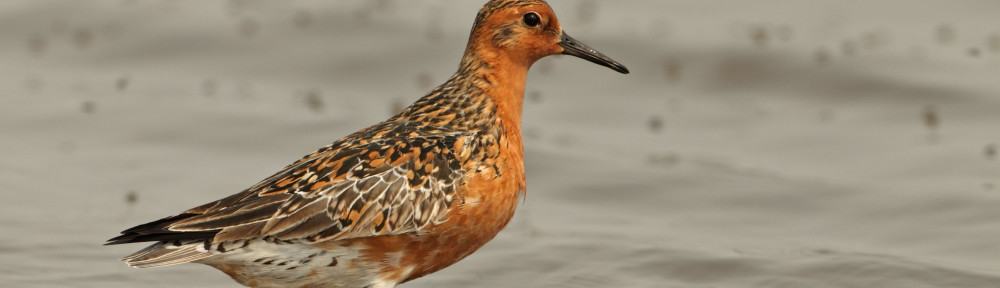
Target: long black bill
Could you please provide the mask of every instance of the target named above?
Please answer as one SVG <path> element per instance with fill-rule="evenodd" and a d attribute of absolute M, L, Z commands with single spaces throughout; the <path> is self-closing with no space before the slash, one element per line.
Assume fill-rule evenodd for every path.
<path fill-rule="evenodd" d="M 598 51 L 593 49 L 571 37 L 563 30 L 559 45 L 564 48 L 562 54 L 575 56 L 603 66 L 607 67 L 624 74 L 628 74 L 629 70 L 623 65 Z"/>

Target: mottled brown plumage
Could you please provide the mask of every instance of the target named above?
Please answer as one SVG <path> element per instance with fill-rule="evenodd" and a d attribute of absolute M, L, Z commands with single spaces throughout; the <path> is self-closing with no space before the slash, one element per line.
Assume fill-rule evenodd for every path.
<path fill-rule="evenodd" d="M 205 263 L 221 270 L 246 286 L 257 287 L 389 287 L 431 273 L 466 257 L 495 236 L 511 219 L 519 196 L 525 191 L 520 121 L 527 70 L 537 59 L 554 54 L 572 54 L 627 74 L 625 67 L 565 35 L 547 3 L 535 0 L 497 0 L 487 3 L 477 17 L 458 73 L 393 118 L 356 132 L 310 154 L 238 194 L 188 210 L 180 214 L 131 228 L 107 243 L 157 242 L 123 259 L 134 267 L 151 267 L 191 262 Z"/>

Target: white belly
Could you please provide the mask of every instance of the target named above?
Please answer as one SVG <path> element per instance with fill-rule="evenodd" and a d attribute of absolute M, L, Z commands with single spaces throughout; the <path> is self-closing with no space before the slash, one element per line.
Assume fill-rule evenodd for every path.
<path fill-rule="evenodd" d="M 234 249 L 196 262 L 212 266 L 230 275 L 233 279 L 246 286 L 264 288 L 285 288 L 294 287 L 329 288 L 394 287 L 396 283 L 387 283 L 378 278 L 376 273 L 359 261 L 354 261 L 359 257 L 358 248 L 340 246 L 330 250 L 320 249 L 307 244 L 276 244 L 260 240 L 252 240 L 245 247 Z"/>

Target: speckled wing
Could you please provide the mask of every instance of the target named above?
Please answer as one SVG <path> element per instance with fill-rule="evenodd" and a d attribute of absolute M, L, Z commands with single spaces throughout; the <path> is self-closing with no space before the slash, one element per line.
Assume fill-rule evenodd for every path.
<path fill-rule="evenodd" d="M 125 231 L 117 238 L 109 240 L 109 244 L 150 241 L 190 240 L 191 236 L 202 235 L 208 245 L 230 241 L 252 239 L 264 239 L 274 241 L 317 241 L 416 232 L 430 224 L 445 221 L 444 216 L 454 200 L 456 190 L 461 183 L 464 172 L 461 162 L 475 150 L 477 145 L 473 133 L 368 140 L 355 143 L 343 140 L 330 145 L 305 157 L 241 193 L 191 209 L 182 214 L 141 225 Z"/>

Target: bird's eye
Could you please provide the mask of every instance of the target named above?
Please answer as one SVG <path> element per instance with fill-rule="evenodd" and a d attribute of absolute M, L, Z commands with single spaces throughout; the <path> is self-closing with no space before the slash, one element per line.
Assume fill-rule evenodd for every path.
<path fill-rule="evenodd" d="M 537 26 L 540 22 L 541 21 L 540 17 L 537 13 L 533 12 L 529 12 L 525 14 L 524 13 L 523 19 L 524 23 L 529 27 L 533 27 Z"/>

